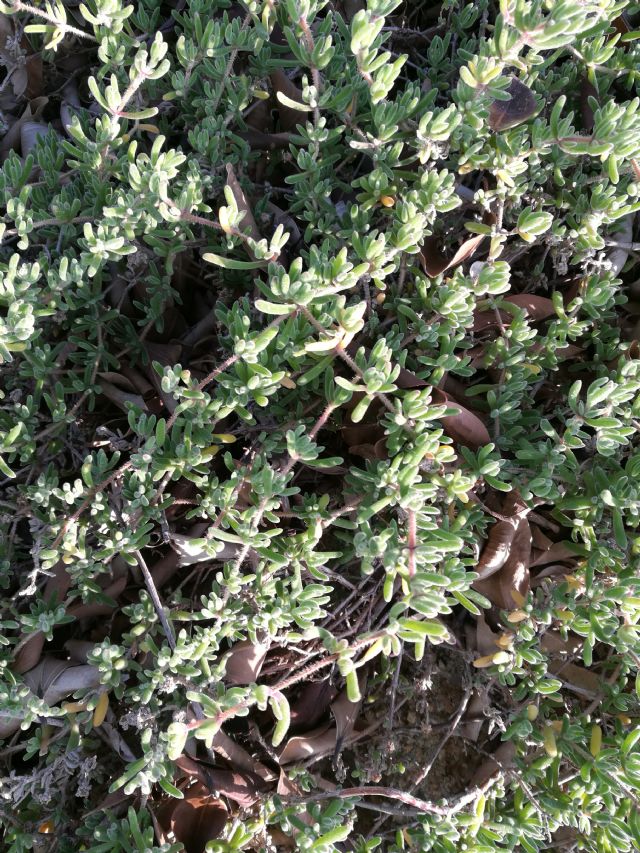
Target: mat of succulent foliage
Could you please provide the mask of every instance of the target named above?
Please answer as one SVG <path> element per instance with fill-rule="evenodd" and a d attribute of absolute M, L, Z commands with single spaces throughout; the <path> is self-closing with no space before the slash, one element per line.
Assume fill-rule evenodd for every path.
<path fill-rule="evenodd" d="M 640 849 L 640 575 L 640 328 L 640 98 L 640 5 L 626 0 L 493 0 L 402 3 L 398 0 L 44 0 L 0 0 L 0 834 L 9 852 L 262 851 L 630 851 Z"/>

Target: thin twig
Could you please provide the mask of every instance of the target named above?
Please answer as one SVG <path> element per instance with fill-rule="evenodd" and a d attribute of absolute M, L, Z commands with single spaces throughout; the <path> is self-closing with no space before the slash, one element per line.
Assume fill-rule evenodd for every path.
<path fill-rule="evenodd" d="M 150 571 L 140 551 L 136 549 L 133 553 L 144 578 L 145 584 L 157 615 L 166 637 L 169 646 L 172 652 L 175 651 L 176 646 L 175 637 L 173 630 L 168 620 Z"/>

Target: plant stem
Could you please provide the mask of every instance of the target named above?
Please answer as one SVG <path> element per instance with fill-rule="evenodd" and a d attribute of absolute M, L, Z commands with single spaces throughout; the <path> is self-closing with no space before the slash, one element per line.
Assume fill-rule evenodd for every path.
<path fill-rule="evenodd" d="M 13 0 L 12 7 L 17 11 L 27 12 L 35 16 L 42 18 L 58 28 L 68 33 L 71 33 L 80 37 L 95 42 L 99 41 L 94 36 L 66 23 L 58 20 L 47 12 L 21 0 Z"/>

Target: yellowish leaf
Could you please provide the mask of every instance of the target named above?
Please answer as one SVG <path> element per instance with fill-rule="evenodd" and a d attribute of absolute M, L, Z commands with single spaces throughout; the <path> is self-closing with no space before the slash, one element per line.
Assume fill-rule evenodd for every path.
<path fill-rule="evenodd" d="M 97 728 L 97 727 L 101 726 L 105 719 L 109 706 L 108 692 L 104 691 L 100 695 L 93 714 L 93 726 Z"/>

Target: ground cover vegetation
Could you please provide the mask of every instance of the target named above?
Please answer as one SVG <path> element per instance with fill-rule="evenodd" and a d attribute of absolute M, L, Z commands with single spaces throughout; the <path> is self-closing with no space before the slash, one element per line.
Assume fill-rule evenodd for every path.
<path fill-rule="evenodd" d="M 401 3 L 397 0 L 84 0 L 1 0 L 0 5 L 0 774 L 0 830 L 5 851 L 354 851 L 630 851 L 640 849 L 640 636 L 640 294 L 638 229 L 640 202 L 640 7 L 625 0 L 492 0 Z"/>

